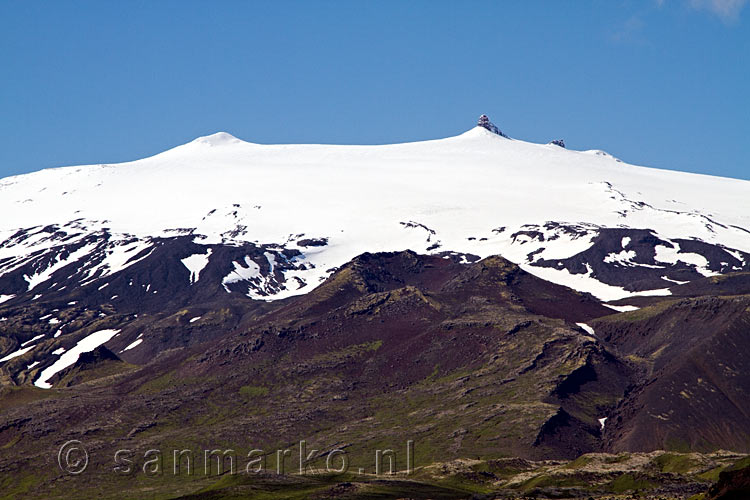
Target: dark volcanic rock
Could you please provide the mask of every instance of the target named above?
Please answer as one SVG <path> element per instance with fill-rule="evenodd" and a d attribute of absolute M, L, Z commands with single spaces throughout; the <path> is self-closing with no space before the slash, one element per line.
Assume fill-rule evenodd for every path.
<path fill-rule="evenodd" d="M 121 361 L 119 357 L 102 345 L 91 351 L 80 354 L 78 360 L 73 366 L 84 369 L 97 363 L 110 360 L 113 361 Z"/>
<path fill-rule="evenodd" d="M 610 345 L 641 374 L 633 378 L 638 381 L 607 420 L 606 451 L 637 450 L 648 451 L 658 449 L 713 451 L 718 449 L 747 450 L 750 442 L 750 417 L 743 402 L 750 398 L 750 381 L 745 375 L 750 369 L 750 296 L 714 296 L 691 298 L 664 298 L 651 306 L 593 321 L 591 325 L 604 343 Z"/>
<path fill-rule="evenodd" d="M 327 238 L 305 238 L 297 241 L 297 245 L 301 247 L 318 247 L 325 246 L 329 243 Z"/>
<path fill-rule="evenodd" d="M 478 118 L 477 126 L 484 128 L 489 131 L 493 133 L 508 138 L 495 124 L 491 122 L 488 116 L 483 114 Z"/>
<path fill-rule="evenodd" d="M 718 481 L 709 491 L 707 497 L 710 500 L 747 500 L 750 496 L 750 467 L 746 467 L 740 469 L 721 472 Z"/>
<path fill-rule="evenodd" d="M 304 438 L 319 449 L 345 446 L 353 460 L 371 460 L 373 445 L 395 447 L 414 438 L 423 464 L 457 458 L 518 456 L 528 460 L 570 458 L 585 452 L 657 449 L 748 449 L 750 422 L 741 403 L 750 397 L 750 387 L 742 374 L 750 371 L 749 296 L 670 297 L 639 311 L 616 314 L 593 297 L 538 279 L 500 256 L 471 262 L 453 255 L 422 255 L 407 251 L 363 254 L 342 266 L 310 293 L 270 304 L 236 297 L 225 291 L 198 303 L 173 298 L 137 317 L 82 305 L 49 304 L 67 324 L 81 323 L 70 339 L 49 337 L 32 352 L 36 355 L 73 344 L 90 332 L 105 328 L 122 329 L 108 345 L 117 353 L 141 334 L 159 354 L 139 347 L 121 353 L 127 363 L 102 346 L 53 379 L 53 392 L 27 386 L 33 378 L 12 380 L 19 385 L 0 392 L 0 470 L 7 470 L 21 458 L 49 486 L 57 468 L 34 466 L 66 439 L 85 439 L 99 457 L 111 457 L 117 448 L 137 449 L 146 437 L 149 445 L 193 443 L 201 449 L 250 446 L 272 449 Z M 606 254 L 622 248 L 622 237 L 629 237 L 636 254 L 648 255 L 652 234 L 612 233 L 601 244 Z M 11 329 L 40 324 L 41 310 L 12 308 Z M 264 251 L 263 247 L 225 250 L 232 261 Z M 92 482 L 111 476 L 111 463 L 91 470 Z M 727 291 L 744 289 L 745 280 L 726 279 Z M 590 324 L 596 335 L 584 334 L 577 322 Z M 225 270 L 209 266 L 204 271 L 223 277 Z M 6 364 L 26 365 L 29 359 L 15 359 Z M 715 294 L 722 282 L 706 284 Z M 608 417 L 603 431 L 597 419 Z"/>

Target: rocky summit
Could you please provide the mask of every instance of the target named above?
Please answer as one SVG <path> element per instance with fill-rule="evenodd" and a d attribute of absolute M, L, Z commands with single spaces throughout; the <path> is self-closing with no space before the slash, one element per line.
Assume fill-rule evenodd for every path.
<path fill-rule="evenodd" d="M 493 133 L 503 137 L 507 137 L 495 124 L 491 122 L 488 116 L 482 113 L 479 118 L 477 124 L 478 127 L 481 127 Z"/>

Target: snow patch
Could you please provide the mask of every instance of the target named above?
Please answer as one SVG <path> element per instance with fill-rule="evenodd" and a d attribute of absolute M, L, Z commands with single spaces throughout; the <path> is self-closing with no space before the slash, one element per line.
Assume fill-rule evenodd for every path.
<path fill-rule="evenodd" d="M 673 248 L 662 245 L 655 246 L 656 253 L 654 258 L 656 261 L 674 264 L 680 262 L 694 266 L 696 271 L 704 276 L 711 276 L 719 274 L 708 269 L 709 262 L 704 256 L 696 253 L 684 252 L 680 252 L 680 248 L 679 244 L 672 242 Z"/>
<path fill-rule="evenodd" d="M 604 263 L 616 263 L 614 262 L 630 265 L 635 264 L 631 261 L 636 257 L 636 252 L 631 250 L 629 251 L 623 250 L 617 254 L 613 253 L 608 254 L 604 259 Z"/>
<path fill-rule="evenodd" d="M 603 283 L 595 279 L 592 275 L 593 271 L 590 266 L 586 263 L 587 273 L 574 274 L 565 269 L 558 270 L 549 268 L 543 268 L 522 264 L 520 267 L 524 270 L 538 277 L 554 283 L 560 284 L 579 291 L 590 293 L 603 301 L 614 301 L 634 295 L 633 293 L 628 291 L 621 287 L 614 286 Z"/>
<path fill-rule="evenodd" d="M 0 294 L 0 304 L 4 302 L 8 301 L 12 299 L 16 296 L 15 294 L 7 295 Z"/>
<path fill-rule="evenodd" d="M 680 285 L 685 284 L 690 282 L 688 281 L 681 281 L 672 279 L 666 276 L 661 276 L 661 279 L 667 281 Z"/>
<path fill-rule="evenodd" d="M 141 344 L 144 340 L 141 338 L 137 339 L 122 350 L 119 352 L 121 353 L 125 352 L 134 348 Z"/>
<path fill-rule="evenodd" d="M 637 255 L 635 251 L 631 250 L 623 250 L 617 254 L 611 253 L 604 257 L 604 263 L 616 263 L 624 266 L 633 267 L 638 267 L 636 266 L 651 268 L 663 268 L 664 266 L 653 265 L 644 263 L 635 262 L 634 260 Z"/>
<path fill-rule="evenodd" d="M 227 292 L 231 292 L 225 285 L 242 281 L 251 281 L 256 280 L 261 277 L 260 266 L 252 260 L 249 256 L 245 256 L 244 261 L 247 267 L 245 267 L 235 261 L 232 262 L 235 269 L 222 279 L 222 284 Z"/>
<path fill-rule="evenodd" d="M 34 345 L 28 347 L 22 348 L 14 352 L 9 354 L 2 358 L 0 358 L 0 363 L 1 363 L 22 355 L 28 352 L 36 346 Z"/>
<path fill-rule="evenodd" d="M 576 323 L 576 324 L 591 336 L 596 337 L 595 332 L 593 328 L 588 325 L 584 323 Z"/>
<path fill-rule="evenodd" d="M 268 262 L 269 266 L 269 274 L 273 274 L 275 266 L 276 263 L 274 254 L 273 254 L 269 252 L 264 252 L 264 256 L 265 256 Z"/>
<path fill-rule="evenodd" d="M 634 311 L 640 309 L 640 308 L 635 306 L 629 305 L 620 305 L 602 304 L 607 307 L 619 312 L 625 312 Z"/>
<path fill-rule="evenodd" d="M 629 296 L 668 296 L 673 294 L 669 288 L 665 288 L 663 289 L 655 289 L 636 292 L 632 292 Z"/>
<path fill-rule="evenodd" d="M 34 385 L 41 388 L 48 389 L 52 387 L 48 382 L 55 374 L 72 365 L 77 361 L 81 353 L 89 352 L 104 344 L 117 334 L 121 330 L 112 330 L 108 329 L 98 331 L 91 334 L 77 343 L 73 348 L 66 352 L 53 364 L 49 367 L 45 368 L 34 383 Z"/>
<path fill-rule="evenodd" d="M 25 342 L 21 344 L 21 347 L 24 347 L 29 344 L 44 337 L 46 335 L 44 334 L 40 334 Z"/>
<path fill-rule="evenodd" d="M 209 248 L 205 254 L 195 254 L 180 260 L 190 272 L 190 283 L 193 284 L 199 280 L 201 271 L 208 265 L 210 256 L 213 250 Z"/>
<path fill-rule="evenodd" d="M 735 258 L 743 265 L 745 264 L 745 259 L 744 261 L 743 256 L 739 251 L 728 249 L 729 248 L 724 248 L 724 252 L 725 251 Z"/>

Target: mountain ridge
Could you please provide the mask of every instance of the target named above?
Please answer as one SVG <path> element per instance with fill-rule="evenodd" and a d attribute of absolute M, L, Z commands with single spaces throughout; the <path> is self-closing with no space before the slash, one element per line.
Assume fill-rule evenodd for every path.
<path fill-rule="evenodd" d="M 577 152 L 552 144 L 530 144 L 477 126 L 458 136 L 430 141 L 377 146 L 267 145 L 248 143 L 221 131 L 151 157 L 125 164 L 66 167 L 0 180 L 0 210 L 10 215 L 0 222 L 0 307 L 15 311 L 38 304 L 80 300 L 99 314 L 137 314 L 136 304 L 145 311 L 184 304 L 228 302 L 234 304 L 280 301 L 309 293 L 344 265 L 361 254 L 409 250 L 467 264 L 499 254 L 536 277 L 595 296 L 614 310 L 633 310 L 652 297 L 670 296 L 675 285 L 750 270 L 750 217 L 741 207 L 750 196 L 750 182 L 631 166 L 599 151 Z M 0 359 L 12 355 L 30 359 L 45 351 L 50 363 L 60 355 L 43 347 L 76 330 L 72 321 L 52 317 L 60 323 L 28 335 L 0 323 L 0 333 L 10 339 L 0 349 Z M 171 344 L 146 337 L 127 354 L 142 360 Z M 18 355 L 22 343 L 37 335 L 43 335 L 30 351 Z M 128 329 L 121 334 L 127 341 L 119 350 L 136 341 L 137 332 Z M 34 370 L 27 368 L 10 376 L 26 380 Z"/>

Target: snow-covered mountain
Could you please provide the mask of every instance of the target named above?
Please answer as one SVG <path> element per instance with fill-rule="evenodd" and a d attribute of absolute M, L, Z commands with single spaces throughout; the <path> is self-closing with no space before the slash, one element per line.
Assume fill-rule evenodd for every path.
<path fill-rule="evenodd" d="M 227 292 L 271 300 L 304 293 L 315 287 L 336 268 L 362 252 L 411 249 L 421 253 L 458 253 L 468 261 L 499 253 L 539 277 L 611 300 L 635 294 L 666 294 L 668 286 L 703 276 L 750 268 L 750 182 L 628 165 L 602 151 L 570 151 L 556 144 L 534 144 L 495 134 L 480 120 L 480 125 L 458 136 L 425 142 L 372 146 L 310 145 L 264 145 L 245 142 L 223 132 L 204 137 L 149 158 L 116 165 L 94 165 L 50 169 L 0 180 L 0 209 L 5 215 L 0 222 L 0 301 L 30 300 L 70 287 L 99 282 L 151 256 L 156 248 L 176 238 L 193 242 L 173 257 L 186 266 L 185 289 L 205 279 L 202 271 L 219 256 L 218 247 L 253 248 L 257 251 L 232 252 L 232 261 L 218 262 L 222 275 L 217 284 Z"/>
<path fill-rule="evenodd" d="M 435 461 L 479 455 L 555 459 L 596 451 L 617 452 L 668 449 L 748 451 L 750 421 L 743 405 L 750 388 L 741 375 L 749 368 L 750 275 L 750 263 L 750 182 L 629 165 L 601 151 L 570 151 L 561 140 L 539 145 L 512 139 L 482 115 L 478 126 L 456 137 L 424 142 L 378 146 L 266 145 L 247 143 L 222 132 L 133 163 L 57 168 L 0 180 L 0 425 L 0 470 L 14 471 L 19 456 L 28 464 L 40 463 L 59 442 L 84 435 L 100 456 L 111 446 L 135 448 L 146 429 L 152 442 L 196 441 L 195 431 L 230 444 L 239 429 L 259 429 L 272 413 L 271 442 L 294 442 L 301 431 L 313 442 L 357 443 L 346 451 L 395 437 L 393 422 L 428 443 L 421 449 L 446 450 Z"/>

